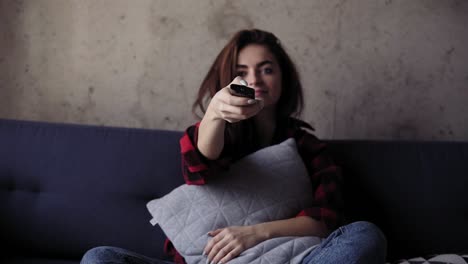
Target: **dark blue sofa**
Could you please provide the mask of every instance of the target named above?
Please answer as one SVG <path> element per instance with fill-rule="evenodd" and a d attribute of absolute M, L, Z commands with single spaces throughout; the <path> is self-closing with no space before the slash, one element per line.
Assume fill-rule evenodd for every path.
<path fill-rule="evenodd" d="M 94 246 L 109 245 L 127 248 L 150 256 L 163 257 L 162 249 L 165 236 L 158 228 L 150 225 L 150 217 L 145 205 L 150 200 L 163 195 L 182 183 L 178 140 L 182 131 L 171 131 L 61 124 L 0 119 L 0 213 L 1 263 L 78 263 L 84 252 Z M 337 163 L 343 167 L 345 173 L 347 210 L 349 220 L 370 220 L 380 226 L 389 239 L 389 260 L 435 253 L 468 253 L 468 196 L 466 191 L 468 184 L 468 142 L 425 142 L 329 140 L 329 148 Z"/>

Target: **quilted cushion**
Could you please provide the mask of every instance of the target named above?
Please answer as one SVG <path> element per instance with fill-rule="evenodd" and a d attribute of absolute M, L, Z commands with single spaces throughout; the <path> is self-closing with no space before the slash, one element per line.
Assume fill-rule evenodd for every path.
<path fill-rule="evenodd" d="M 159 224 L 162 229 L 188 263 L 205 263 L 207 259 L 201 255 L 210 237 L 206 233 L 219 228 L 237 225 L 250 225 L 270 221 L 294 217 L 302 209 L 310 205 L 311 201 L 311 183 L 305 167 L 298 153 L 294 139 L 289 139 L 279 144 L 262 149 L 243 158 L 231 166 L 229 170 L 211 180 L 209 184 L 200 186 L 188 185 L 183 185 L 175 189 L 164 197 L 150 201 L 146 206 L 153 217 L 151 221 L 152 225 Z M 245 251 L 238 257 L 229 262 L 234 263 L 297 263 L 322 240 L 317 237 L 282 237 L 265 241 Z"/>

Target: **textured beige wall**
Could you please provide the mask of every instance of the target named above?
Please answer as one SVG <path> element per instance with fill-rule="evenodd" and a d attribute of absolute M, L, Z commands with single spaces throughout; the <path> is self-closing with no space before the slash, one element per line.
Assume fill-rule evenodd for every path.
<path fill-rule="evenodd" d="M 0 0 L 0 117 L 49 121 L 182 130 L 194 121 L 190 109 L 197 88 L 213 59 L 232 33 L 240 28 L 257 27 L 274 32 L 282 41 L 299 67 L 306 91 L 306 107 L 303 117 L 317 128 L 317 135 L 322 138 L 454 140 L 468 140 L 468 1 L 442 0 L 330 0 L 262 1 L 240 0 L 236 1 L 180 0 L 153 1 L 149 0 L 34 0 L 24 1 Z"/>

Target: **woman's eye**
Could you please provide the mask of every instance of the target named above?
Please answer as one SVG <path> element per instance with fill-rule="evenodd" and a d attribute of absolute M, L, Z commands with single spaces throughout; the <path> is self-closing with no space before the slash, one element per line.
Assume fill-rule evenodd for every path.
<path fill-rule="evenodd" d="M 238 72 L 237 75 L 241 77 L 243 77 L 247 74 L 244 72 Z"/>
<path fill-rule="evenodd" d="M 263 73 L 268 74 L 269 74 L 273 73 L 273 69 L 269 68 L 265 68 L 264 70 L 263 68 Z"/>

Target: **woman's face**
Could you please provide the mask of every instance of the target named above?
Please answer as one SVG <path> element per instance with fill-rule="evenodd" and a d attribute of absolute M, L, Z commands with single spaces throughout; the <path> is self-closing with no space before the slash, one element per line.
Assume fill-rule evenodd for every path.
<path fill-rule="evenodd" d="M 275 106 L 281 95 L 282 74 L 276 58 L 269 50 L 268 48 L 262 45 L 254 44 L 250 44 L 240 50 L 238 57 L 237 72 L 238 76 L 240 76 L 247 82 L 249 86 L 255 89 L 255 98 L 263 100 L 265 107 Z"/>

